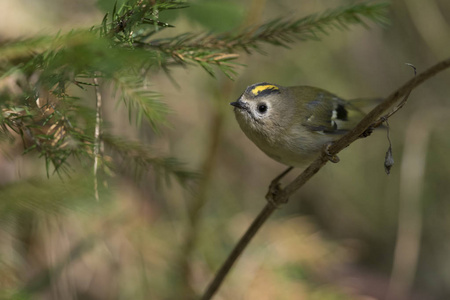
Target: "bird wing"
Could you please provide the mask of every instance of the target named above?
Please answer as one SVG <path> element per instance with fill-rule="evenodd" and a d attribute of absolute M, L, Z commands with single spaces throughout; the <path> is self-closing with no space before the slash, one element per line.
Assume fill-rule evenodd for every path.
<path fill-rule="evenodd" d="M 315 94 L 315 96 L 311 101 L 307 101 L 305 105 L 305 111 L 306 115 L 304 116 L 303 125 L 310 130 L 313 131 L 329 134 L 342 134 L 353 128 L 365 114 L 358 108 L 347 101 L 340 98 L 335 95 L 325 91 L 321 91 Z"/>

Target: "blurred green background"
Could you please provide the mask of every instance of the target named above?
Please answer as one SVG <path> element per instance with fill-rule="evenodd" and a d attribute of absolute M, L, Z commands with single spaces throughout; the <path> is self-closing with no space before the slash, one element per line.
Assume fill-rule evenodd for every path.
<path fill-rule="evenodd" d="M 199 67 L 173 69 L 176 85 L 162 72 L 151 75 L 152 88 L 162 94 L 172 110 L 169 125 L 156 135 L 146 125 L 139 128 L 129 125 L 127 114 L 105 95 L 104 114 L 108 125 L 115 134 L 146 141 L 161 153 L 170 154 L 186 162 L 189 169 L 200 172 L 204 177 L 193 190 L 186 190 L 176 184 L 157 184 L 151 172 L 141 180 L 119 173 L 102 185 L 101 200 L 97 203 L 93 196 L 93 179 L 79 168 L 69 177 L 46 176 L 44 162 L 32 156 L 22 156 L 21 142 L 3 146 L 0 162 L 0 297 L 19 299 L 187 299 L 202 292 L 239 238 L 265 203 L 264 197 L 268 184 L 284 167 L 266 156 L 241 133 L 230 105 L 251 83 L 265 81 L 286 85 L 313 85 L 333 92 L 344 98 L 385 97 L 414 75 L 406 63 L 413 63 L 420 72 L 450 55 L 450 2 L 446 0 L 392 0 L 390 10 L 391 25 L 384 29 L 371 24 L 370 29 L 355 27 L 346 32 L 335 30 L 321 41 L 296 43 L 287 48 L 264 46 L 265 54 L 241 55 L 238 61 L 247 67 L 239 67 L 234 82 L 219 74 L 215 80 Z M 379 130 L 366 140 L 357 141 L 341 153 L 339 165 L 329 164 L 269 220 L 246 250 L 224 283 L 215 299 L 416 299 L 450 299 L 450 160 L 448 154 L 450 147 L 450 74 L 447 70 L 414 90 L 407 105 L 389 121 L 395 164 L 390 176 L 385 174 L 383 164 L 388 142 L 384 131 Z M 162 33 L 172 35 L 184 32 L 218 32 L 263 22 L 275 17 L 297 18 L 349 3 L 343 0 L 219 1 L 191 1 L 191 8 L 161 16 L 177 26 Z M 99 24 L 105 12 L 113 7 L 113 1 L 4 1 L 0 1 L 0 37 L 4 39 L 52 33 Z M 301 171 L 296 169 L 286 181 Z"/>

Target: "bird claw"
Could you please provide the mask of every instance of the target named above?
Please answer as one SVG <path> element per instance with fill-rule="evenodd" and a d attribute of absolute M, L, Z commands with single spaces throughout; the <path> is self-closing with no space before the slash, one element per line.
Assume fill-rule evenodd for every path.
<path fill-rule="evenodd" d="M 266 199 L 272 206 L 277 207 L 282 203 L 279 203 L 279 202 L 275 200 L 278 194 L 282 191 L 281 184 L 278 182 L 272 181 L 272 182 L 269 187 L 269 189 L 265 197 Z"/>
<path fill-rule="evenodd" d="M 332 144 L 331 142 L 325 145 L 324 150 L 325 155 L 329 161 L 333 162 L 334 163 L 338 163 L 340 160 L 338 156 L 329 152 L 329 149 Z"/>
<path fill-rule="evenodd" d="M 284 192 L 282 188 L 281 189 L 281 184 L 279 183 L 282 178 L 293 169 L 293 167 L 289 167 L 274 179 L 272 181 L 269 187 L 269 189 L 265 197 L 268 202 L 275 207 L 277 207 L 281 204 L 287 203 L 289 198 L 285 196 L 283 197 L 279 195 Z"/>
<path fill-rule="evenodd" d="M 372 127 L 367 128 L 359 137 L 361 138 L 365 138 L 369 136 L 373 133 L 374 127 L 370 126 Z"/>

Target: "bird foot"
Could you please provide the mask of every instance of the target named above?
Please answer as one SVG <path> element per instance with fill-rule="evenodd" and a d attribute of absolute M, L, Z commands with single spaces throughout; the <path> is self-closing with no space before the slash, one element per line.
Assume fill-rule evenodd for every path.
<path fill-rule="evenodd" d="M 278 207 L 280 203 L 277 203 L 279 202 L 275 200 L 277 196 L 282 190 L 280 183 L 276 182 L 278 183 L 273 184 L 273 182 L 272 182 L 269 187 L 269 189 L 265 197 L 266 199 L 272 206 L 277 207 Z"/>
<path fill-rule="evenodd" d="M 335 154 L 331 154 L 329 151 L 329 149 L 332 144 L 332 142 L 325 144 L 324 150 L 325 156 L 326 156 L 328 160 L 334 163 L 338 163 L 340 161 L 339 157 Z"/>
<path fill-rule="evenodd" d="M 289 167 L 279 175 L 275 178 L 272 181 L 269 187 L 269 189 L 266 195 L 266 200 L 275 207 L 277 207 L 281 204 L 287 203 L 289 198 L 285 197 L 280 198 L 279 194 L 283 192 L 283 190 L 281 187 L 280 180 L 288 173 L 293 169 L 293 167 Z"/>

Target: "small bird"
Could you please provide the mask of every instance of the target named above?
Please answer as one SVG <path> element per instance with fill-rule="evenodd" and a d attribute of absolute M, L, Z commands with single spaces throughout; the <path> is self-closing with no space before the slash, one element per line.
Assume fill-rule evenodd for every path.
<path fill-rule="evenodd" d="M 236 118 L 241 128 L 248 138 L 256 144 L 263 152 L 276 161 L 291 167 L 297 167 L 302 166 L 311 161 L 320 153 L 325 145 L 338 139 L 357 124 L 366 114 L 350 101 L 346 101 L 327 91 L 319 88 L 308 86 L 299 86 L 285 87 L 275 84 L 263 82 L 249 86 L 237 101 L 230 103 L 234 108 Z"/>

